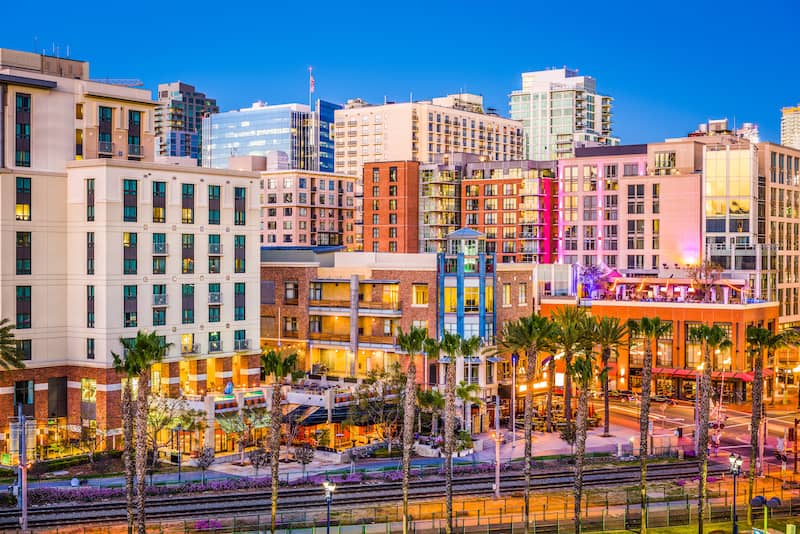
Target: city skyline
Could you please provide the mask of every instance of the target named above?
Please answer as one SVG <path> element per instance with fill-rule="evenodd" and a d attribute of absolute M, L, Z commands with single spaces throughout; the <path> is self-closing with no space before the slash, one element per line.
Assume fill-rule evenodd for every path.
<path fill-rule="evenodd" d="M 562 15 L 556 6 L 509 5 L 495 20 L 508 38 L 453 39 L 459 28 L 488 24 L 478 10 L 408 3 L 401 10 L 341 8 L 329 17 L 308 16 L 303 33 L 293 24 L 272 24 L 267 35 L 261 29 L 266 22 L 295 17 L 292 6 L 270 5 L 268 10 L 255 6 L 215 13 L 215 25 L 208 30 L 208 39 L 193 42 L 194 53 L 174 61 L 158 39 L 141 40 L 134 55 L 124 41 L 106 41 L 101 48 L 90 33 L 83 35 L 56 24 L 61 6 L 51 5 L 53 15 L 34 29 L 10 28 L 3 46 L 22 50 L 66 54 L 67 46 L 72 57 L 92 62 L 92 78 L 140 78 L 151 91 L 160 83 L 179 80 L 193 84 L 218 100 L 222 111 L 246 107 L 259 99 L 273 104 L 306 103 L 308 96 L 308 65 L 313 65 L 316 90 L 314 97 L 341 103 L 356 96 L 374 102 L 428 99 L 460 91 L 482 93 L 488 105 L 508 117 L 508 95 L 519 88 L 520 73 L 565 66 L 596 78 L 600 92 L 614 96 L 613 134 L 629 144 L 682 136 L 706 119 L 727 117 L 730 121 L 759 123 L 763 139 L 777 142 L 780 138 L 780 108 L 798 104 L 800 95 L 790 89 L 800 81 L 800 74 L 785 68 L 785 55 L 779 51 L 792 49 L 790 23 L 800 8 L 772 0 L 762 10 L 745 10 L 741 1 L 718 14 L 713 8 L 694 4 L 681 20 L 683 2 L 672 5 L 675 16 L 662 17 L 663 26 L 637 22 L 630 13 L 633 3 L 625 2 L 605 7 L 602 18 Z M 386 31 L 386 25 L 374 22 L 391 19 L 396 28 L 429 28 L 428 33 Z M 769 35 L 747 34 L 747 28 L 770 27 Z M 322 4 L 313 4 L 304 13 L 323 13 Z M 550 33 L 542 33 L 538 20 L 547 20 Z M 145 33 L 156 25 L 145 21 L 138 27 Z M 237 32 L 219 33 L 225 27 L 237 27 Z M 558 28 L 569 23 L 566 39 Z M 710 28 L 720 32 L 713 40 L 708 37 Z M 101 14 L 88 14 L 87 25 Z M 747 75 L 736 75 L 745 66 Z"/>

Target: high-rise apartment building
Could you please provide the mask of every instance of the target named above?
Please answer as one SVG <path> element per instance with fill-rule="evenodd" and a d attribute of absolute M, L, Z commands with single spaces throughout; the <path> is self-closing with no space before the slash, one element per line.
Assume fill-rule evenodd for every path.
<path fill-rule="evenodd" d="M 263 156 L 267 158 L 267 170 L 297 169 L 301 170 L 333 172 L 333 140 L 331 136 L 334 112 L 340 105 L 318 100 L 316 112 L 304 104 L 268 105 L 262 102 L 256 102 L 251 107 L 211 115 L 203 118 L 203 166 L 213 168 L 229 168 L 228 161 L 232 157 L 253 156 Z"/>
<path fill-rule="evenodd" d="M 157 141 L 157 154 L 166 157 L 190 157 L 196 159 L 201 165 L 202 149 L 202 119 L 207 115 L 220 112 L 215 99 L 211 99 L 191 85 L 179 81 L 168 83 L 159 84 L 157 92 L 159 105 L 155 111 L 155 130 Z"/>
<path fill-rule="evenodd" d="M 612 98 L 598 93 L 595 79 L 589 76 L 579 76 L 577 70 L 560 69 L 522 73 L 522 88 L 510 94 L 510 113 L 512 118 L 521 122 L 526 136 L 525 157 L 532 160 L 554 160 L 573 156 L 577 147 L 619 144 L 619 139 L 612 136 L 611 112 Z"/>
<path fill-rule="evenodd" d="M 781 145 L 797 149 L 800 149 L 800 105 L 782 108 L 781 126 Z"/>
<path fill-rule="evenodd" d="M 211 423 L 200 444 L 214 445 L 213 398 L 230 384 L 243 389 L 259 382 L 258 333 L 259 175 L 253 173 L 154 163 L 153 112 L 156 106 L 147 91 L 89 81 L 88 63 L 0 49 L 0 100 L 11 103 L 0 117 L 0 317 L 11 319 L 25 370 L 0 371 L 0 413 L 12 415 L 18 406 L 35 418 L 42 445 L 63 444 L 82 437 L 120 434 L 120 377 L 113 369 L 112 353 L 124 354 L 121 338 L 134 338 L 140 329 L 154 332 L 172 345 L 164 362 L 153 367 L 153 388 L 168 396 L 193 395 L 193 407 L 207 411 Z M 0 436 L 6 437 L 7 418 L 0 421 Z M 0 452 L 8 452 L 8 442 L 0 438 Z"/>
<path fill-rule="evenodd" d="M 364 214 L 365 226 L 363 250 L 377 252 L 419 253 L 419 163 L 414 161 L 399 161 L 397 162 L 377 162 L 365 164 L 363 177 L 364 191 Z"/>

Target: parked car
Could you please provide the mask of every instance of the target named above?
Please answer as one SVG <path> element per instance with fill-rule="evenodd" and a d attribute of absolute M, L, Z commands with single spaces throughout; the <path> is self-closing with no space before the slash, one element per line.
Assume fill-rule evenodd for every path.
<path fill-rule="evenodd" d="M 670 398 L 668 396 L 664 395 L 654 395 L 650 397 L 651 402 L 660 403 L 672 403 Z"/>

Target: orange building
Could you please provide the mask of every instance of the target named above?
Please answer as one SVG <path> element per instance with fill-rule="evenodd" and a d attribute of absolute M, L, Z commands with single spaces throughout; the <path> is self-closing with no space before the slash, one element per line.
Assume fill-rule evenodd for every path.
<path fill-rule="evenodd" d="M 577 301 L 575 297 L 543 296 L 540 300 L 540 313 L 547 317 L 558 307 L 579 304 L 586 307 L 591 315 L 599 317 L 617 317 L 623 322 L 649 317 L 657 317 L 672 324 L 672 335 L 660 340 L 653 358 L 653 393 L 686 399 L 694 398 L 697 367 L 704 360 L 700 345 L 689 340 L 689 333 L 692 327 L 704 324 L 722 326 L 728 333 L 733 345 L 712 355 L 712 383 L 717 392 L 722 385 L 724 372 L 725 401 L 743 401 L 750 396 L 748 385 L 752 383 L 753 377 L 748 361 L 746 331 L 748 326 L 762 326 L 777 332 L 779 303 L 746 298 L 747 290 L 740 280 L 717 280 L 710 291 L 712 298 L 695 300 L 691 280 L 618 278 L 604 296 Z M 609 389 L 640 391 L 644 341 L 631 338 L 609 365 Z M 765 377 L 775 376 L 771 369 L 765 369 Z M 563 362 L 558 372 L 563 373 Z M 772 382 L 767 380 L 768 391 Z"/>
<path fill-rule="evenodd" d="M 363 219 L 364 223 L 363 240 L 363 250 L 373 252 L 386 252 L 415 253 L 419 252 L 418 230 L 419 226 L 419 162 L 412 161 L 366 163 L 363 168 Z"/>

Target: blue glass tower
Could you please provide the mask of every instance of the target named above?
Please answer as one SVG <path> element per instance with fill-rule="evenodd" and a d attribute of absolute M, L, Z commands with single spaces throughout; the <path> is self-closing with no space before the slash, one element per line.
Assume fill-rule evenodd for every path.
<path fill-rule="evenodd" d="M 319 171 L 334 173 L 334 142 L 332 137 L 334 121 L 334 114 L 337 109 L 343 109 L 341 105 L 321 100 L 317 100 L 316 110 L 318 121 Z"/>

